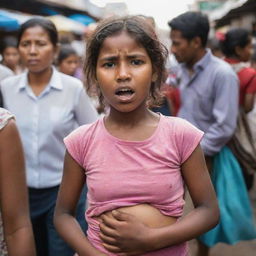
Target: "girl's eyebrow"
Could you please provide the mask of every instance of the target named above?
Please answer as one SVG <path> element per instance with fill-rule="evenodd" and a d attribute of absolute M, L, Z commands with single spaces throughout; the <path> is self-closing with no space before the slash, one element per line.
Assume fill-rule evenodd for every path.
<path fill-rule="evenodd" d="M 100 58 L 98 59 L 101 61 L 113 61 L 118 59 L 118 55 L 110 55 L 112 56 L 108 56 Z"/>
<path fill-rule="evenodd" d="M 109 56 L 103 57 L 98 60 L 102 61 L 114 61 L 118 59 L 119 57 L 119 55 L 111 55 Z M 145 58 L 146 56 L 147 55 L 136 53 L 132 54 L 134 53 L 130 54 L 130 56 L 128 53 L 127 58 L 132 59 L 141 58 Z"/>
<path fill-rule="evenodd" d="M 137 53 L 139 54 L 135 53 L 134 54 L 130 54 L 130 56 L 128 53 L 128 58 L 144 58 L 147 56 L 144 54 Z"/>

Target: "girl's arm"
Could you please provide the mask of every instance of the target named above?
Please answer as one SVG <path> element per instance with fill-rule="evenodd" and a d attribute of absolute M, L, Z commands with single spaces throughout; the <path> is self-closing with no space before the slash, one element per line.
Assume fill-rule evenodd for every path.
<path fill-rule="evenodd" d="M 101 256 L 105 255 L 94 248 L 90 243 L 87 238 L 84 234 L 80 226 L 75 217 L 76 207 L 83 187 L 85 182 L 85 178 L 84 169 L 72 158 L 70 154 L 66 151 L 64 163 L 64 171 L 57 200 L 54 216 L 54 224 L 58 232 L 63 239 L 81 256 L 89 256 L 93 255 L 97 256 Z"/>
<path fill-rule="evenodd" d="M 212 185 L 208 170 L 207 169 L 203 153 L 199 145 L 197 147 L 190 157 L 182 164 L 182 174 L 195 208 L 188 214 L 179 221 L 169 227 L 158 230 L 158 234 L 156 239 L 161 248 L 167 245 L 172 245 L 193 239 L 213 228 L 218 224 L 219 218 L 219 211 L 218 204 L 214 189 Z"/>
<path fill-rule="evenodd" d="M 36 256 L 32 228 L 29 216 L 29 211 L 27 189 L 25 177 L 25 167 L 23 155 L 23 151 L 21 142 L 16 125 L 14 120 L 10 120 L 0 133 L 0 198 L 4 230 L 4 235 L 7 246 L 9 256 Z"/>
<path fill-rule="evenodd" d="M 154 229 L 147 227 L 141 223 L 135 218 L 127 214 L 116 211 L 112 213 L 116 221 L 110 218 L 104 217 L 101 226 L 101 238 L 104 242 L 104 245 L 107 250 L 117 253 L 126 253 L 123 255 L 133 255 L 163 248 L 178 244 L 182 242 L 190 240 L 197 237 L 214 227 L 218 222 L 219 216 L 219 212 L 217 200 L 205 162 L 203 153 L 199 145 L 197 147 L 189 158 L 182 164 L 182 175 L 187 186 L 195 208 L 188 214 L 172 225 L 161 228 Z"/>

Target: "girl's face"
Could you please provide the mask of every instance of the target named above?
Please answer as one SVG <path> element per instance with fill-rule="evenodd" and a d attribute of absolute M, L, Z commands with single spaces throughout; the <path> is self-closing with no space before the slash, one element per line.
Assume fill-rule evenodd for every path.
<path fill-rule="evenodd" d="M 21 37 L 19 45 L 19 50 L 21 58 L 25 66 L 28 68 L 29 72 L 36 73 L 42 72 L 50 67 L 52 63 L 57 50 L 50 40 L 49 35 L 41 26 L 35 26 L 25 30 Z"/>
<path fill-rule="evenodd" d="M 4 51 L 3 52 L 3 60 L 5 65 L 14 70 L 19 63 L 20 58 L 19 53 L 17 48 L 15 47 L 9 46 L 11 47 L 6 47 Z"/>
<path fill-rule="evenodd" d="M 153 73 L 151 60 L 144 47 L 137 43 L 130 35 L 123 31 L 122 33 L 108 37 L 105 39 L 100 50 L 97 62 L 96 73 L 97 82 L 106 101 L 110 106 L 112 108 L 121 112 L 130 112 L 140 107 L 140 106 L 145 107 L 153 77 Z"/>
<path fill-rule="evenodd" d="M 59 71 L 71 76 L 72 76 L 76 73 L 75 72 L 79 65 L 79 58 L 76 54 L 72 54 L 67 57 L 68 58 L 63 59 L 59 65 Z"/>

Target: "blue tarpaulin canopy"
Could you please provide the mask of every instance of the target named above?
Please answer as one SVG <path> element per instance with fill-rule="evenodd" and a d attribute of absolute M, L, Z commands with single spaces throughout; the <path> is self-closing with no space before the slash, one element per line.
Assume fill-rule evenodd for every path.
<path fill-rule="evenodd" d="M 17 20 L 11 17 L 10 17 L 4 13 L 0 11 L 0 30 L 5 31 L 14 31 L 18 29 L 19 29 L 19 24 Z"/>
<path fill-rule="evenodd" d="M 75 14 L 71 15 L 68 17 L 78 22 L 82 23 L 82 24 L 87 26 L 88 25 L 91 23 L 94 23 L 95 21 L 94 19 L 86 15 L 82 14 Z"/>

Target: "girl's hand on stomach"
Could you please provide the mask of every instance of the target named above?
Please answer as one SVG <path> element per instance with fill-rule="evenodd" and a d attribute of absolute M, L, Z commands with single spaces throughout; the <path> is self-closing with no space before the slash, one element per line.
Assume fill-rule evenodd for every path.
<path fill-rule="evenodd" d="M 149 250 L 149 236 L 151 229 L 144 224 L 135 217 L 133 215 L 116 210 L 112 211 L 112 216 L 106 215 L 102 216 L 101 219 L 102 221 L 100 225 L 100 237 L 103 242 L 103 246 L 109 251 L 113 253 L 118 253 L 118 255 L 129 255 L 133 255 L 140 254 Z"/>
<path fill-rule="evenodd" d="M 159 228 L 170 225 L 176 222 L 176 218 L 170 217 L 164 215 L 158 210 L 152 206 L 146 204 L 142 204 L 129 207 L 123 207 L 113 211 L 102 214 L 99 218 L 100 222 L 100 237 L 103 242 L 103 246 L 109 251 L 113 253 L 117 253 L 119 255 L 136 255 L 151 251 L 158 249 L 154 242 L 154 238 L 157 233 L 157 228 Z"/>

